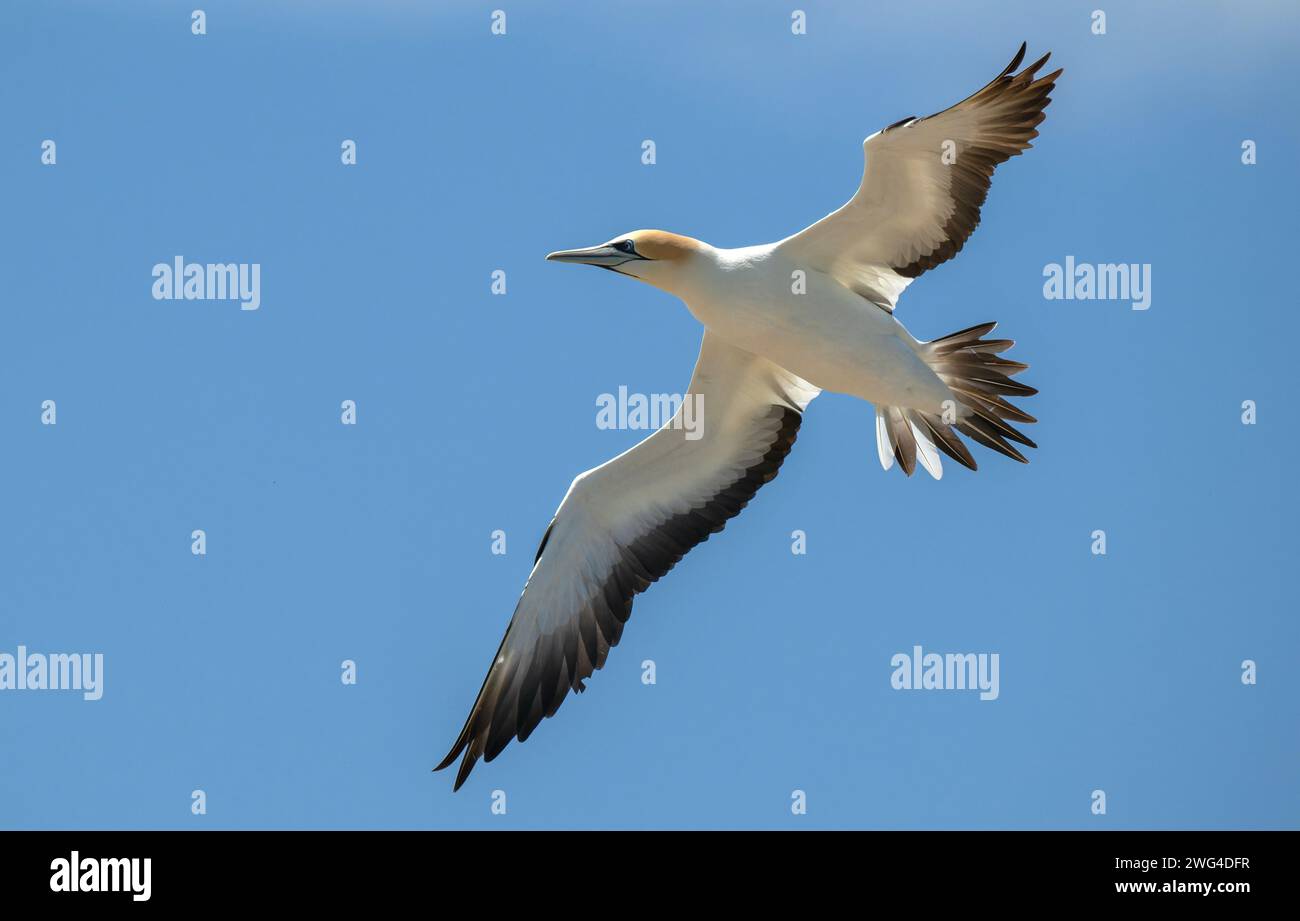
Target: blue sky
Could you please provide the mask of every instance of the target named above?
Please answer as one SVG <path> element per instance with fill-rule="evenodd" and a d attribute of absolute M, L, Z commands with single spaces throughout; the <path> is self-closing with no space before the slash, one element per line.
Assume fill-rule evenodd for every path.
<path fill-rule="evenodd" d="M 805 3 L 807 35 L 790 34 L 791 3 L 206 3 L 207 35 L 190 34 L 191 4 L 5 3 L 0 11 L 2 310 L 1 317 L 0 651 L 103 653 L 104 698 L 91 702 L 72 692 L 0 691 L 0 826 L 27 828 L 1295 828 L 1300 822 L 1295 536 L 1294 291 L 1297 9 L 1289 3 L 1106 3 L 1106 34 L 1093 34 L 1090 3 Z M 645 433 L 597 429 L 595 399 L 605 391 L 680 392 L 688 381 L 701 330 L 676 300 L 612 274 L 544 263 L 545 252 L 659 226 L 732 247 L 782 238 L 840 205 L 857 187 L 862 137 L 904 116 L 938 111 L 994 76 L 1023 39 L 1066 69 L 1035 148 L 999 169 L 979 228 L 958 258 L 918 280 L 897 315 L 921 339 L 996 318 L 1030 369 L 1038 449 L 1024 467 L 981 450 L 978 474 L 955 468 L 939 483 L 878 468 L 869 405 L 831 394 L 814 401 L 783 473 L 739 517 L 638 600 L 622 642 L 583 694 L 451 795 L 451 775 L 430 773 L 460 728 L 528 572 L 539 537 L 573 476 L 628 447 Z M 245 312 L 235 302 L 153 300 L 151 267 L 175 258 L 261 264 L 261 309 Z M 1000 654 L 1000 695 L 892 690 L 890 658 L 913 648 Z M 1066 260 L 1151 264 L 1152 303 L 1044 300 L 1042 267 Z M 356 400 L 358 425 L 340 425 L 340 401 Z M 490 35 L 490 11 L 507 10 L 507 35 Z M 340 164 L 342 139 L 357 141 L 357 165 Z M 57 141 L 57 165 L 40 164 L 42 140 Z M 506 270 L 507 295 L 490 294 L 492 270 Z M 191 530 L 207 532 L 207 555 L 191 554 Z M 57 425 L 41 425 L 42 401 L 57 401 Z M 342 660 L 357 662 L 358 684 L 341 684 Z M 807 815 L 791 814 L 791 791 L 807 792 Z M 507 814 L 490 814 L 492 790 L 506 791 Z M 1258 684 L 1241 683 L 1242 660 L 1257 662 Z M 807 532 L 807 555 L 790 553 L 793 530 Z M 207 815 L 190 814 L 194 789 L 206 791 Z M 657 164 L 641 164 L 642 140 L 657 142 Z M 489 552 L 494 529 L 507 532 L 507 554 Z M 1256 401 L 1258 424 L 1242 425 L 1242 401 Z M 1107 532 L 1107 555 L 1090 553 L 1095 529 Z M 1244 139 L 1256 141 L 1258 163 L 1242 165 Z M 1106 815 L 1090 812 L 1094 789 L 1106 791 Z M 656 662 L 657 684 L 640 683 L 645 659 Z"/>

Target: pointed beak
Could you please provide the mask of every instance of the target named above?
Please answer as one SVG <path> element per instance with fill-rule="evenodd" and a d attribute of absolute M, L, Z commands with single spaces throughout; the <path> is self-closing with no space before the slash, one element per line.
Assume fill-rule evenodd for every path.
<path fill-rule="evenodd" d="M 611 245 L 600 245 L 592 247 L 552 252 L 546 256 L 547 261 L 593 265 L 607 267 L 613 267 L 629 260 L 629 255 L 616 249 Z"/>

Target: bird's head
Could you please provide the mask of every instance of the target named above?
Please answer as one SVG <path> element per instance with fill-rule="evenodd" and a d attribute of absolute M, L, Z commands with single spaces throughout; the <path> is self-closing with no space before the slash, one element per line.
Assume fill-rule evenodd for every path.
<path fill-rule="evenodd" d="M 551 261 L 592 265 L 637 278 L 669 292 L 681 294 L 684 283 L 698 269 L 701 258 L 708 249 L 707 245 L 692 238 L 661 230 L 637 230 L 617 236 L 605 243 L 585 248 L 552 252 L 546 258 Z"/>

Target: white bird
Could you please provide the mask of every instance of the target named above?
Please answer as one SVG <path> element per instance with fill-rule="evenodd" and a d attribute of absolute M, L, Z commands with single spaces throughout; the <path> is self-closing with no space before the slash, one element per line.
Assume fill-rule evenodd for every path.
<path fill-rule="evenodd" d="M 914 278 L 955 256 L 976 226 L 995 166 L 1029 148 L 1060 70 L 1038 77 L 1048 55 L 1014 75 L 1026 52 L 1023 44 L 1010 65 L 980 91 L 936 115 L 901 120 L 864 140 L 865 172 L 855 195 L 839 210 L 778 243 L 727 250 L 658 229 L 630 232 L 599 246 L 551 253 L 548 260 L 594 265 L 631 276 L 679 297 L 706 329 L 687 399 L 702 400 L 702 438 L 674 419 L 634 447 L 574 480 L 545 532 L 531 574 L 471 712 L 440 771 L 464 753 L 454 787 L 459 790 L 480 756 L 490 762 L 514 737 L 524 742 L 543 717 L 553 716 L 570 689 L 580 691 L 620 638 L 635 596 L 670 570 L 690 549 L 724 527 L 778 471 L 796 437 L 804 409 L 822 389 L 850 394 L 875 404 L 877 452 L 886 471 L 897 461 L 909 477 L 918 461 L 936 480 L 941 474 L 940 451 L 973 470 L 977 465 L 955 431 L 1024 463 L 1026 458 L 1008 441 L 1035 446 L 1007 421 L 1036 421 L 1003 397 L 1037 392 L 1010 378 L 1028 366 L 998 357 L 1012 341 L 982 338 L 996 325 L 988 322 L 926 343 L 913 338 L 892 314 L 899 296 Z"/>

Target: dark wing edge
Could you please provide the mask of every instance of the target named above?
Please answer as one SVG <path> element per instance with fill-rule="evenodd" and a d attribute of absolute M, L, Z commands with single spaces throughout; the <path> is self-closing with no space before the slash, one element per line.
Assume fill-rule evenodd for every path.
<path fill-rule="evenodd" d="M 576 619 L 569 618 L 560 629 L 539 638 L 526 671 L 496 667 L 516 625 L 513 618 L 464 726 L 448 754 L 434 770 L 445 770 L 463 753 L 453 790 L 460 790 L 480 757 L 490 763 L 515 737 L 523 743 L 541 721 L 555 714 L 570 690 L 583 691 L 585 679 L 603 666 L 609 649 L 618 644 L 636 596 L 671 570 L 691 549 L 719 531 L 746 507 L 762 486 L 774 479 L 796 440 L 802 417 L 800 409 L 773 403 L 767 415 L 775 424 L 775 432 L 765 454 L 733 481 L 688 511 L 672 514 L 624 545 L 613 542 L 617 561 Z M 536 559 L 540 563 L 556 524 L 554 519 L 547 529 Z"/>
<path fill-rule="evenodd" d="M 1050 51 L 1018 73 L 1012 73 L 1022 62 L 1028 47 L 1023 42 L 1016 55 L 1003 71 L 983 88 L 949 109 L 919 120 L 906 121 L 885 131 L 906 130 L 961 108 L 1008 107 L 984 130 L 985 137 L 974 140 L 958 152 L 957 160 L 953 163 L 949 190 L 954 207 L 943 228 L 944 240 L 933 250 L 902 266 L 891 266 L 894 272 L 905 278 L 914 278 L 954 257 L 979 224 L 981 207 L 985 202 L 995 167 L 1032 146 L 1031 141 L 1038 136 L 1037 126 L 1043 121 L 1056 80 L 1063 72 L 1063 67 L 1035 80 L 1037 74 L 1050 58 Z"/>

